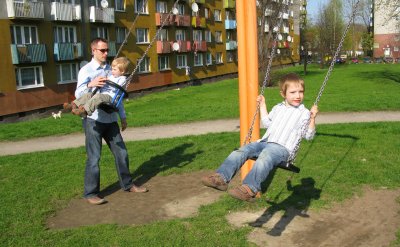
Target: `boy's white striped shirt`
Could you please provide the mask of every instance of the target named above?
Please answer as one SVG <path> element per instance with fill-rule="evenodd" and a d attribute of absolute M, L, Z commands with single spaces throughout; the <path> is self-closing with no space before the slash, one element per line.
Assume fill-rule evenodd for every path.
<path fill-rule="evenodd" d="M 290 106 L 286 106 L 284 102 L 282 102 L 273 107 L 270 113 L 265 117 L 261 119 L 262 124 L 267 130 L 262 139 L 270 142 L 277 143 L 287 148 L 290 154 L 292 153 L 300 138 L 304 138 L 310 140 L 314 137 L 315 133 L 315 129 L 309 129 L 307 125 L 309 121 L 310 115 L 310 111 L 302 104 L 297 107 Z"/>

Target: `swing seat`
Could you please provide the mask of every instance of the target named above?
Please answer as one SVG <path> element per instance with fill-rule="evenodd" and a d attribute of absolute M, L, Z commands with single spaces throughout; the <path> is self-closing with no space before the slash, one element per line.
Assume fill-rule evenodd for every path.
<path fill-rule="evenodd" d="M 117 112 L 118 110 L 118 108 L 122 101 L 124 97 L 128 95 L 125 89 L 119 85 L 111 81 L 108 80 L 104 82 L 112 87 L 116 88 L 117 90 L 115 94 L 110 103 L 102 103 L 97 107 L 108 113 Z"/>
<path fill-rule="evenodd" d="M 300 168 L 296 166 L 291 162 L 287 162 L 285 163 L 281 163 L 276 166 L 278 168 L 279 168 L 289 171 L 296 173 L 299 173 L 300 172 Z M 250 158 L 251 160 L 256 161 L 256 158 Z"/>

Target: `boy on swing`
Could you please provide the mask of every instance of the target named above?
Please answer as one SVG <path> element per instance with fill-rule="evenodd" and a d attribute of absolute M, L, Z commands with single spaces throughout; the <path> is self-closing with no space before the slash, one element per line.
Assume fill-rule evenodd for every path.
<path fill-rule="evenodd" d="M 202 183 L 206 186 L 214 188 L 225 192 L 228 188 L 228 184 L 236 173 L 249 158 L 256 158 L 256 161 L 250 171 L 244 179 L 242 185 L 229 190 L 228 193 L 234 198 L 245 201 L 253 201 L 256 195 L 261 189 L 261 184 L 267 177 L 269 173 L 273 168 L 282 163 L 286 163 L 291 154 L 295 151 L 296 146 L 302 138 L 309 140 L 313 139 L 315 132 L 315 119 L 318 112 L 318 108 L 315 104 L 310 111 L 303 105 L 304 93 L 305 89 L 304 82 L 298 75 L 291 73 L 283 77 L 280 82 L 280 93 L 284 101 L 274 106 L 268 114 L 264 97 L 260 94 L 257 98 L 260 108 L 260 117 L 262 124 L 267 130 L 263 137 L 258 141 L 243 146 L 229 155 L 213 175 L 202 178 Z"/>
<path fill-rule="evenodd" d="M 100 90 L 100 91 L 92 96 L 92 92 L 88 92 L 75 100 L 70 104 L 65 102 L 63 106 L 65 110 L 71 110 L 72 114 L 77 115 L 83 117 L 90 116 L 98 107 L 100 105 L 104 103 L 111 103 L 113 98 L 115 95 L 117 90 L 115 87 L 105 84 Z M 121 86 L 125 85 L 126 78 L 124 74 L 127 70 L 129 64 L 129 60 L 124 57 L 120 57 L 114 59 L 111 64 L 111 76 L 107 76 L 107 80 L 111 81 Z M 124 117 L 124 111 L 123 104 L 119 104 L 118 110 Z"/>

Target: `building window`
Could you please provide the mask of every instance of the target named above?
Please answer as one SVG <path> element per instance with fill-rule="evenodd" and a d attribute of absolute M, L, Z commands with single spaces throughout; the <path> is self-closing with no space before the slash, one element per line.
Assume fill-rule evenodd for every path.
<path fill-rule="evenodd" d="M 222 54 L 221 52 L 217 52 L 216 55 L 216 64 L 222 64 L 223 63 L 223 59 Z"/>
<path fill-rule="evenodd" d="M 215 42 L 220 43 L 222 43 L 222 32 L 220 31 L 216 31 L 215 34 Z"/>
<path fill-rule="evenodd" d="M 107 40 L 108 40 L 108 29 L 105 27 L 92 27 L 91 30 L 91 39 L 98 38 L 98 37 L 103 38 Z"/>
<path fill-rule="evenodd" d="M 182 40 L 186 40 L 185 33 L 185 31 L 183 30 L 176 30 L 175 37 L 177 41 Z"/>
<path fill-rule="evenodd" d="M 148 14 L 147 0 L 135 0 L 135 13 Z"/>
<path fill-rule="evenodd" d="M 167 3 L 164 1 L 157 1 L 156 6 L 156 12 L 161 13 L 168 13 L 167 7 Z"/>
<path fill-rule="evenodd" d="M 137 39 L 136 43 L 140 44 L 141 43 L 149 43 L 148 30 L 148 29 L 143 28 L 139 28 L 137 29 L 136 30 L 136 35 Z"/>
<path fill-rule="evenodd" d="M 180 15 L 184 15 L 185 13 L 185 5 L 181 3 L 178 3 L 177 7 L 178 11 L 179 16 Z"/>
<path fill-rule="evenodd" d="M 212 54 L 208 52 L 206 55 L 206 65 L 212 65 Z"/>
<path fill-rule="evenodd" d="M 167 56 L 159 56 L 158 59 L 158 63 L 159 71 L 169 70 L 170 69 L 169 62 L 169 57 Z"/>
<path fill-rule="evenodd" d="M 41 86 L 43 86 L 42 71 L 42 67 L 40 66 L 37 66 L 33 67 L 15 68 L 17 90 L 18 89 L 31 88 Z"/>
<path fill-rule="evenodd" d="M 234 62 L 235 60 L 236 53 L 234 52 L 227 52 L 227 62 Z"/>
<path fill-rule="evenodd" d="M 38 44 L 38 40 L 37 27 L 35 26 L 21 26 L 17 25 L 19 26 L 10 26 L 12 44 Z"/>
<path fill-rule="evenodd" d="M 200 30 L 193 30 L 193 40 L 196 41 L 202 41 L 202 31 Z"/>
<path fill-rule="evenodd" d="M 205 41 L 208 42 L 212 42 L 212 38 L 211 31 L 206 30 L 205 33 Z"/>
<path fill-rule="evenodd" d="M 59 83 L 63 83 L 76 82 L 77 80 L 77 76 L 79 69 L 79 65 L 76 63 L 67 63 L 65 64 L 60 64 L 56 65 L 57 75 L 57 82 Z"/>
<path fill-rule="evenodd" d="M 197 53 L 194 57 L 194 66 L 202 66 L 203 64 L 203 53 Z"/>
<path fill-rule="evenodd" d="M 210 9 L 208 8 L 206 8 L 205 7 L 204 12 L 205 19 L 209 19 L 210 17 Z"/>
<path fill-rule="evenodd" d="M 167 41 L 168 39 L 168 30 L 166 29 L 162 29 L 158 31 L 160 32 L 159 33 L 157 39 L 159 41 Z"/>
<path fill-rule="evenodd" d="M 118 44 L 122 44 L 124 42 L 128 32 L 127 28 L 117 27 L 115 28 L 116 36 L 116 43 Z"/>
<path fill-rule="evenodd" d="M 148 57 L 144 57 L 141 62 L 138 68 L 138 72 L 141 73 L 145 73 L 150 72 L 150 58 Z M 138 61 L 139 63 L 139 60 Z"/>
<path fill-rule="evenodd" d="M 187 66 L 187 56 L 185 55 L 178 55 L 177 58 L 177 68 L 186 68 Z"/>
<path fill-rule="evenodd" d="M 115 0 L 115 10 L 118 11 L 125 11 L 125 0 Z"/>
<path fill-rule="evenodd" d="M 228 20 L 235 20 L 235 14 L 232 12 L 228 10 L 225 11 L 226 15 L 225 19 Z"/>
<path fill-rule="evenodd" d="M 217 21 L 221 21 L 221 11 L 216 9 L 215 11 L 214 9 L 214 20 Z"/>
<path fill-rule="evenodd" d="M 76 28 L 73 26 L 57 26 L 53 28 L 54 42 L 55 43 L 73 43 L 77 42 L 76 33 Z"/>

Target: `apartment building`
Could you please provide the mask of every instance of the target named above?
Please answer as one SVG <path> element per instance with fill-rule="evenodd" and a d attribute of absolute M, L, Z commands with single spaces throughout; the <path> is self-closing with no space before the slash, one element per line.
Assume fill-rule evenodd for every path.
<path fill-rule="evenodd" d="M 394 16 L 394 12 L 398 14 L 399 10 L 399 6 L 396 6 L 397 2 L 387 3 L 383 4 L 375 4 L 372 6 L 373 12 L 373 23 L 374 41 L 373 54 L 375 58 L 384 57 L 400 58 L 400 34 L 399 17 Z"/>
<path fill-rule="evenodd" d="M 110 62 L 115 56 L 126 56 L 131 62 L 130 71 L 136 71 L 127 91 L 134 92 L 194 80 L 220 76 L 237 73 L 237 45 L 235 9 L 235 0 L 79 0 L 2 0 L 0 4 L 0 42 L 3 56 L 0 62 L 1 81 L 0 86 L 0 121 L 10 116 L 24 116 L 27 112 L 44 111 L 48 108 L 62 105 L 62 103 L 73 100 L 79 68 L 91 59 L 90 40 L 95 37 L 102 37 L 109 40 L 109 58 Z M 291 31 L 285 29 L 286 36 L 296 28 L 291 26 Z M 281 40 L 282 48 L 290 46 Z M 140 58 L 143 62 L 135 68 Z M 294 25 L 291 20 L 287 25 Z M 292 34 L 294 41 L 297 35 Z"/>

